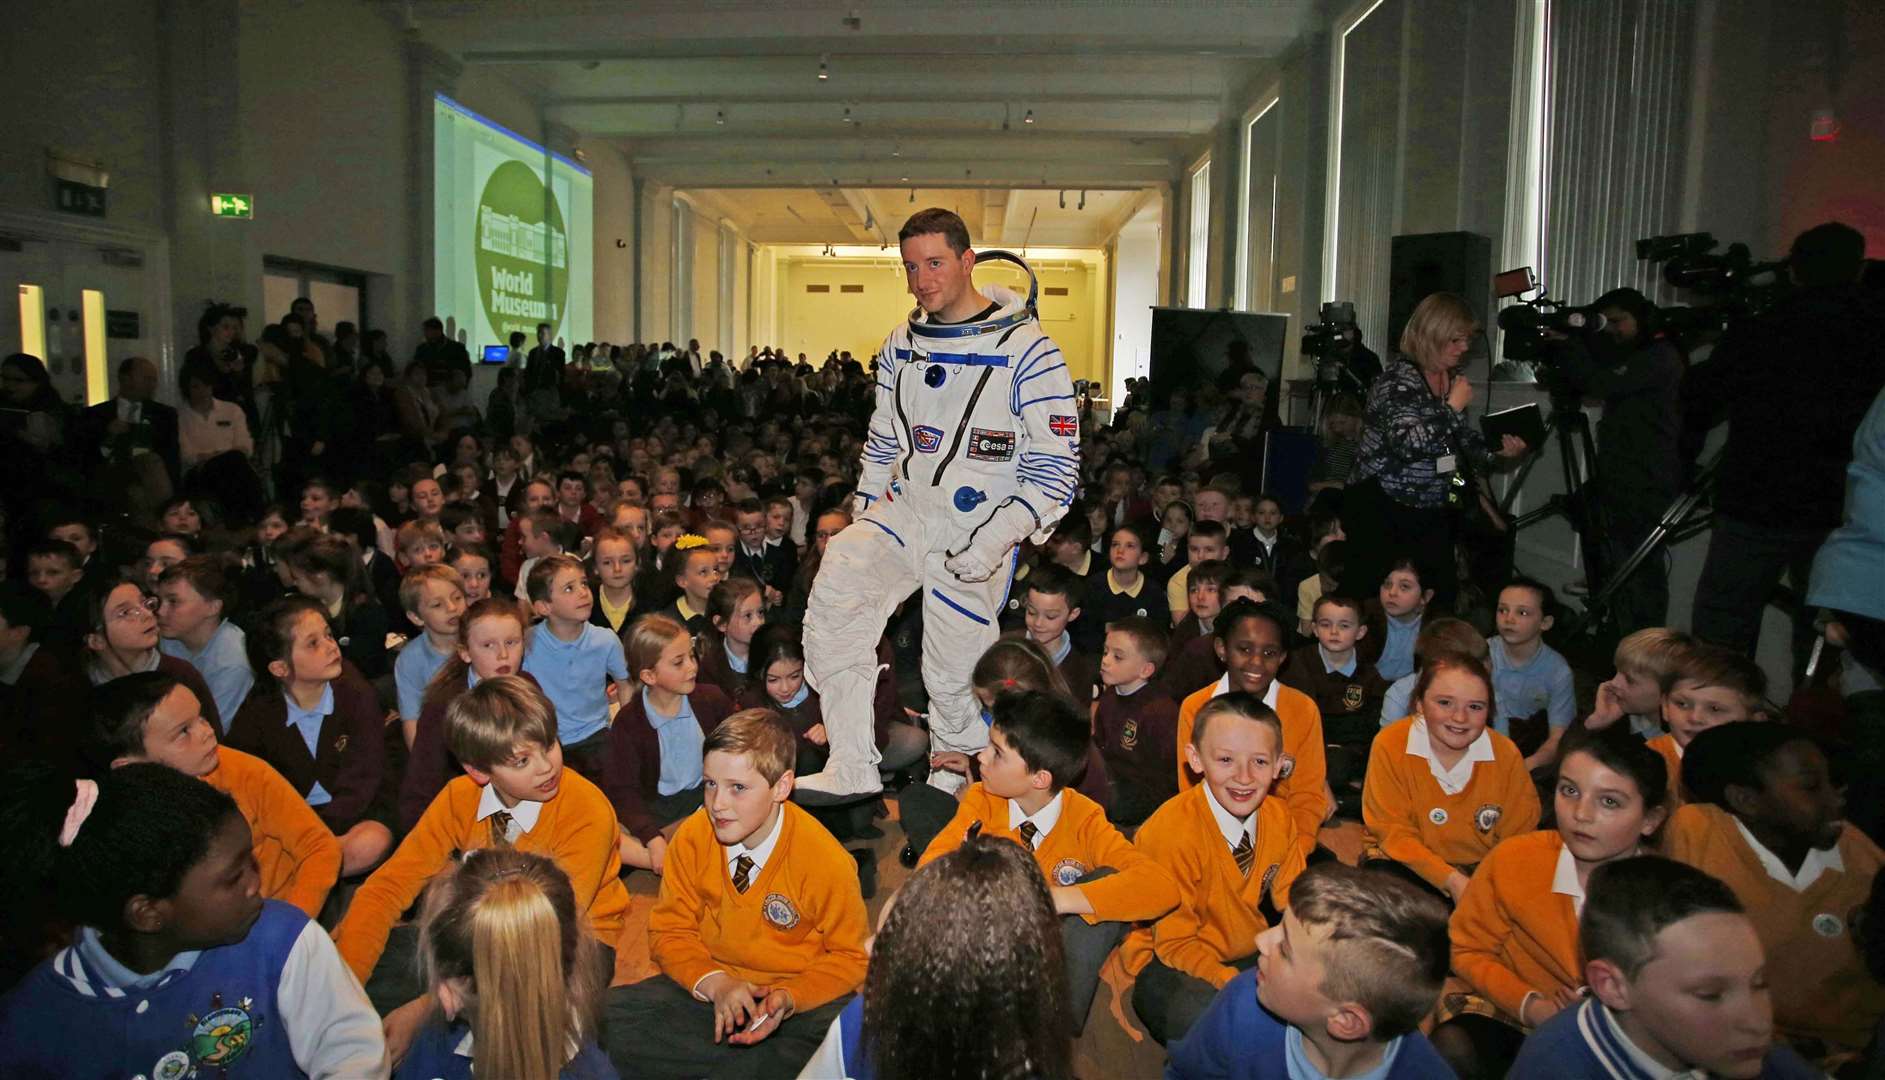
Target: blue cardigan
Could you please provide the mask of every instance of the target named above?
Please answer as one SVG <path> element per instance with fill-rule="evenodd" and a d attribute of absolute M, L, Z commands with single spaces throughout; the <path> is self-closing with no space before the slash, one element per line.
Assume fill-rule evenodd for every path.
<path fill-rule="evenodd" d="M 473 1057 L 456 1050 L 469 1036 L 469 1025 L 461 1022 L 444 1023 L 435 1018 L 415 1038 L 411 1048 L 394 1073 L 394 1080 L 472 1080 Z M 559 1073 L 559 1080 L 619 1080 L 618 1072 L 594 1041 L 589 1040 Z"/>
<path fill-rule="evenodd" d="M 1257 1000 L 1257 972 L 1254 967 L 1237 975 L 1219 991 L 1209 1008 L 1184 1038 L 1171 1045 L 1165 1080 L 1289 1080 L 1285 1042 L 1288 1026 L 1264 1009 Z M 1414 1031 L 1395 1040 L 1397 1046 L 1384 1080 L 1453 1080 L 1455 1074 L 1423 1035 Z"/>
<path fill-rule="evenodd" d="M 1641 1069 L 1630 1055 L 1606 1009 L 1594 997 L 1552 1016 L 1526 1039 L 1507 1080 L 1650 1080 L 1654 1075 Z M 1788 1048 L 1777 1046 L 1766 1056 L 1760 1076 L 1764 1080 L 1805 1080 L 1821 1075 Z"/>

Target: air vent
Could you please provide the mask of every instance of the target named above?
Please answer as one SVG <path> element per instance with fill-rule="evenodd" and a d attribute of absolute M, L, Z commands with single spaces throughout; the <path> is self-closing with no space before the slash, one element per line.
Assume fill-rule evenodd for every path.
<path fill-rule="evenodd" d="M 846 294 L 861 294 L 864 290 L 864 286 L 860 284 L 845 284 L 840 286 L 840 292 Z"/>
<path fill-rule="evenodd" d="M 1043 288 L 1044 295 L 1049 296 L 1065 296 L 1069 295 L 1069 289 L 1064 287 L 1047 286 Z"/>
<path fill-rule="evenodd" d="M 831 290 L 829 284 L 807 284 L 806 289 L 807 293 L 829 293 Z"/>

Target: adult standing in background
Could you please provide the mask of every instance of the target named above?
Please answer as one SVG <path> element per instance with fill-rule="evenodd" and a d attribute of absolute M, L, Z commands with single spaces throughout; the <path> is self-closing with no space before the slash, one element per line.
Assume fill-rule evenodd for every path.
<path fill-rule="evenodd" d="M 530 349 L 525 362 L 525 384 L 522 391 L 526 394 L 543 386 L 560 386 L 566 361 L 566 352 L 552 341 L 553 328 L 548 322 L 540 322 L 536 327 L 536 345 Z"/>
<path fill-rule="evenodd" d="M 423 321 L 423 340 L 415 349 L 413 360 L 425 366 L 429 384 L 442 384 L 446 370 L 461 370 L 469 384 L 472 365 L 465 345 L 447 336 L 444 324 L 436 315 Z"/>
<path fill-rule="evenodd" d="M 1482 474 L 1527 452 L 1524 441 L 1508 434 L 1494 451 L 1465 415 L 1474 390 L 1459 369 L 1479 325 L 1467 301 L 1451 293 L 1433 293 L 1418 304 L 1402 333 L 1399 356 L 1370 387 L 1357 461 L 1343 501 L 1343 529 L 1348 538 L 1343 591 L 1359 596 L 1373 596 L 1395 555 L 1412 555 L 1441 612 L 1448 612 L 1458 585 L 1454 549 L 1457 522 L 1448 497 L 1455 490 L 1470 498 L 1470 485 L 1454 485 L 1464 468 Z"/>
<path fill-rule="evenodd" d="M 152 511 L 176 491 L 181 471 L 179 463 L 179 419 L 175 408 L 152 399 L 160 377 L 156 364 L 145 357 L 130 357 L 118 366 L 118 393 L 112 400 L 87 408 L 79 421 L 78 440 L 83 468 L 97 492 L 136 515 Z"/>

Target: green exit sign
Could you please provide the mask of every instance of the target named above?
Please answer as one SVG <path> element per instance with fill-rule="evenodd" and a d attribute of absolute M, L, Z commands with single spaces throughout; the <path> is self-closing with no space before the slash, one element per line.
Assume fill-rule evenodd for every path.
<path fill-rule="evenodd" d="M 210 208 L 214 216 L 245 219 L 253 217 L 253 198 L 250 194 L 216 193 L 210 195 Z"/>

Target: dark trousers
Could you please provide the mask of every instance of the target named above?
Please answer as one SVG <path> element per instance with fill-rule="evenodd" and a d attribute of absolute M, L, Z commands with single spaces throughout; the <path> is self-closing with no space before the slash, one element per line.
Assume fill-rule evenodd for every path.
<path fill-rule="evenodd" d="M 1823 529 L 1802 530 L 1758 524 L 1718 515 L 1697 587 L 1692 617 L 1692 631 L 1698 638 L 1752 656 L 1758 642 L 1764 609 L 1784 573 L 1797 592 L 1804 596 L 1814 556 L 1829 532 Z M 1803 670 L 1814 634 L 1811 610 L 1802 605 L 1794 611 L 1792 643 L 1795 673 Z"/>
<path fill-rule="evenodd" d="M 704 796 L 704 783 L 670 795 L 659 795 L 645 803 L 648 813 L 662 826 L 681 820 L 702 807 Z"/>
<path fill-rule="evenodd" d="M 899 819 L 909 844 L 920 858 L 929 845 L 953 817 L 960 804 L 955 797 L 927 783 L 919 782 L 908 786 L 898 794 Z"/>
<path fill-rule="evenodd" d="M 1420 568 L 1423 586 L 1435 591 L 1430 610 L 1450 614 L 1458 587 L 1455 553 L 1456 515 L 1447 508 L 1416 508 L 1396 502 L 1372 479 L 1348 486 L 1344 496 L 1342 518 L 1346 541 L 1346 566 L 1339 582 L 1344 595 L 1373 596 L 1397 555 L 1411 556 Z"/>
<path fill-rule="evenodd" d="M 600 784 L 606 772 L 610 755 L 609 730 L 605 727 L 596 733 L 576 743 L 563 745 L 563 758 L 566 766 L 573 769 L 584 778 Z"/>
<path fill-rule="evenodd" d="M 1068 979 L 1068 1002 L 1073 1034 L 1077 1037 L 1082 1031 L 1096 994 L 1101 970 L 1107 958 L 1125 937 L 1130 928 L 1129 923 L 1101 921 L 1089 924 L 1081 916 L 1061 916 L 1062 943 Z M 1079 883 L 1091 882 L 1115 873 L 1112 867 L 1102 867 L 1092 871 L 1078 879 Z"/>
<path fill-rule="evenodd" d="M 615 1067 L 626 1077 L 681 1080 L 746 1078 L 761 1080 L 796 1076 L 823 1040 L 833 1020 L 849 1000 L 849 995 L 815 1009 L 794 1014 L 763 1041 L 748 1047 L 713 1041 L 714 1007 L 697 999 L 664 974 L 637 983 L 610 989 L 603 1007 L 604 1045 Z"/>
<path fill-rule="evenodd" d="M 1219 991 L 1211 984 L 1192 975 L 1172 969 L 1155 956 L 1136 978 L 1132 999 L 1134 1011 L 1149 1034 L 1162 1046 L 1183 1038 L 1209 1007 Z M 1228 963 L 1241 972 L 1254 965 L 1259 957 L 1254 954 Z"/>

